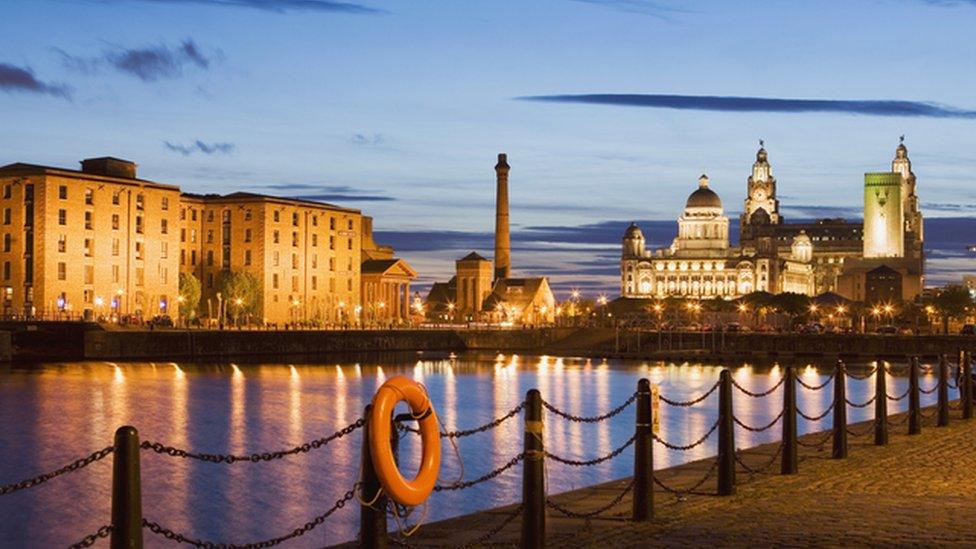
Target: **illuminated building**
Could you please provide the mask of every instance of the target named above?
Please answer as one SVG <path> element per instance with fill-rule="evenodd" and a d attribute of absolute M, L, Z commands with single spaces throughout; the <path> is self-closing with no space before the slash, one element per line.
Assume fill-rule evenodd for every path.
<path fill-rule="evenodd" d="M 178 292 L 179 223 L 178 216 L 180 193 L 179 188 L 137 178 L 137 165 L 128 161 L 106 157 L 83 160 L 80 171 L 20 163 L 0 167 L 3 240 L 1 251 L 4 314 L 45 318 L 75 316 L 91 318 L 118 314 L 145 317 L 168 313 Z"/>

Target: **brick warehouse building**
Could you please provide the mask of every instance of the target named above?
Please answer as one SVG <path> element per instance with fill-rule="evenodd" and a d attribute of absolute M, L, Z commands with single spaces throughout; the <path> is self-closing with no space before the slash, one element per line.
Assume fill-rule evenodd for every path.
<path fill-rule="evenodd" d="M 4 316 L 51 318 L 126 315 L 147 318 L 160 314 L 176 315 L 180 272 L 191 273 L 201 281 L 200 316 L 216 316 L 219 306 L 215 281 L 222 271 L 249 272 L 261 283 L 259 322 L 278 323 L 356 324 L 363 310 L 381 311 L 370 320 L 389 322 L 406 318 L 400 309 L 362 302 L 362 265 L 378 248 L 371 240 L 371 219 L 357 210 L 317 202 L 244 193 L 224 195 L 183 194 L 178 187 L 137 178 L 135 163 L 108 157 L 82 160 L 81 171 L 20 163 L 0 167 L 0 179 L 3 239 L 0 262 Z M 398 284 L 404 277 L 404 271 L 395 273 Z M 407 275 L 416 275 L 407 265 Z"/>

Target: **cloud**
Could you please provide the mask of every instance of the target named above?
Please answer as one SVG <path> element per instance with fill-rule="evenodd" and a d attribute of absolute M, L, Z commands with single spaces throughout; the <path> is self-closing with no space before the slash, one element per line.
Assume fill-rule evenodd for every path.
<path fill-rule="evenodd" d="M 801 218 L 813 219 L 832 218 L 859 219 L 863 214 L 863 207 L 859 206 L 830 206 L 799 204 L 791 204 L 782 206 L 783 212 L 789 216 L 795 215 Z"/>
<path fill-rule="evenodd" d="M 358 3 L 329 0 L 113 0 L 117 3 L 128 2 L 135 2 L 180 5 L 196 5 L 238 8 L 247 8 L 279 13 L 284 13 L 292 11 L 313 11 L 352 14 L 378 14 L 387 13 L 383 10 L 370 7 Z"/>
<path fill-rule="evenodd" d="M 179 153 L 186 156 L 199 152 L 207 155 L 224 154 L 229 154 L 237 148 L 233 143 L 223 142 L 206 143 L 200 140 L 194 140 L 190 145 L 176 144 L 164 140 L 164 147 L 170 151 Z"/>
<path fill-rule="evenodd" d="M 103 67 L 108 67 L 123 74 L 136 77 L 145 82 L 182 77 L 185 68 L 209 69 L 219 55 L 206 55 L 192 39 L 187 39 L 177 46 L 171 47 L 163 44 L 138 48 L 117 48 L 105 51 L 100 55 L 92 57 L 76 56 L 56 48 L 55 51 L 61 56 L 63 67 L 86 74 L 96 74 Z"/>
<path fill-rule="evenodd" d="M 574 103 L 690 110 L 733 112 L 804 113 L 836 113 L 860 115 L 894 117 L 918 117 L 976 119 L 976 110 L 968 110 L 931 102 L 887 100 L 845 100 L 799 99 L 724 96 L 667 95 L 663 94 L 578 94 L 574 95 L 543 95 L 518 97 L 517 100 L 557 103 Z"/>
<path fill-rule="evenodd" d="M 367 202 L 394 201 L 395 199 L 389 196 L 373 195 L 352 195 L 325 193 L 319 194 L 301 195 L 293 197 L 306 200 L 330 202 Z"/>
<path fill-rule="evenodd" d="M 378 146 L 386 144 L 387 138 L 383 135 L 378 133 L 370 135 L 360 133 L 356 133 L 351 138 L 351 142 L 356 145 L 363 146 Z"/>
<path fill-rule="evenodd" d="M 293 198 L 316 201 L 335 202 L 384 202 L 397 200 L 392 197 L 380 194 L 364 194 L 364 190 L 345 185 L 327 185 L 300 183 L 282 183 L 278 184 L 264 185 L 260 187 L 277 191 L 313 191 L 291 196 Z"/>
<path fill-rule="evenodd" d="M 647 0 L 572 0 L 576 2 L 605 7 L 619 11 L 649 15 L 661 18 L 666 18 L 664 15 L 682 11 L 677 9 L 665 6 L 655 2 L 651 2 Z"/>
<path fill-rule="evenodd" d="M 50 83 L 41 81 L 36 78 L 32 69 L 28 67 L 19 67 L 5 63 L 0 63 L 0 90 L 10 92 L 22 92 L 56 96 L 70 100 L 70 89 L 67 85 L 60 83 Z"/>

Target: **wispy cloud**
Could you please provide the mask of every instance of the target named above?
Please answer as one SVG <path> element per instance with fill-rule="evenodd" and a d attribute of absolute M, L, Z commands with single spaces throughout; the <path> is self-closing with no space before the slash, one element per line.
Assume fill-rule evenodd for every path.
<path fill-rule="evenodd" d="M 165 148 L 170 151 L 179 153 L 185 156 L 188 156 L 197 152 L 208 155 L 223 154 L 230 154 L 237 148 L 233 143 L 225 142 L 220 142 L 206 143 L 200 140 L 196 140 L 188 145 L 179 144 L 166 141 L 163 142 Z"/>
<path fill-rule="evenodd" d="M 109 0 L 117 3 L 130 2 L 181 5 L 197 5 L 238 8 L 247 8 L 279 13 L 294 11 L 310 11 L 355 14 L 378 14 L 385 13 L 385 11 L 358 3 L 329 0 Z"/>
<path fill-rule="evenodd" d="M 0 90 L 8 92 L 21 92 L 55 96 L 70 99 L 70 89 L 67 85 L 60 83 L 45 82 L 37 79 L 31 67 L 20 67 L 5 63 L 0 63 Z"/>
<path fill-rule="evenodd" d="M 357 133 L 351 137 L 351 142 L 356 145 L 363 146 L 378 146 L 386 144 L 388 140 L 387 137 L 382 134 L 376 133 L 373 134 Z"/>
<path fill-rule="evenodd" d="M 652 94 L 577 94 L 573 95 L 543 95 L 518 97 L 517 100 L 557 103 L 573 103 L 636 107 L 731 112 L 805 113 L 833 113 L 893 117 L 919 117 L 976 119 L 976 110 L 969 110 L 932 102 L 885 100 L 848 100 L 802 99 L 726 96 L 707 96 Z"/>
<path fill-rule="evenodd" d="M 113 48 L 93 57 L 73 55 L 59 49 L 54 49 L 61 57 L 63 65 L 69 69 L 88 74 L 95 74 L 103 67 L 108 67 L 123 74 L 135 77 L 145 82 L 182 77 L 186 68 L 195 68 L 201 70 L 208 70 L 220 54 L 207 54 L 191 39 L 187 39 L 178 45 L 171 47 L 164 44 L 153 45 L 140 48 Z"/>
<path fill-rule="evenodd" d="M 394 201 L 395 198 L 346 185 L 326 185 L 302 183 L 280 183 L 278 184 L 264 185 L 260 188 L 294 193 L 290 197 L 307 200 L 330 202 L 385 202 Z"/>
<path fill-rule="evenodd" d="M 667 15 L 683 11 L 678 9 L 664 5 L 658 2 L 653 2 L 646 0 L 573 0 L 574 2 L 590 4 L 629 13 L 636 13 L 655 16 L 661 18 L 667 18 Z"/>

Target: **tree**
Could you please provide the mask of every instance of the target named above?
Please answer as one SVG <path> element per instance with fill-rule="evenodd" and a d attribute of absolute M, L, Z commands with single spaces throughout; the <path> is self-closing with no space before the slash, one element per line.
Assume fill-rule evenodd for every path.
<path fill-rule="evenodd" d="M 179 307 L 179 313 L 182 319 L 188 320 L 196 317 L 197 311 L 201 296 L 201 286 L 200 282 L 193 274 L 181 272 L 179 275 L 179 297 L 178 301 Z"/>
<path fill-rule="evenodd" d="M 974 302 L 968 288 L 962 285 L 948 285 L 933 299 L 939 315 L 941 315 L 943 323 L 943 332 L 947 334 L 949 321 L 951 319 L 956 319 L 965 318 L 969 307 L 973 306 Z"/>
<path fill-rule="evenodd" d="M 773 305 L 780 311 L 789 315 L 794 323 L 800 318 L 808 314 L 811 302 L 810 297 L 802 294 L 788 292 L 784 292 L 774 296 L 772 300 Z"/>
<path fill-rule="evenodd" d="M 260 282 L 254 275 L 248 272 L 241 272 L 223 271 L 218 278 L 217 287 L 224 305 L 224 315 L 236 320 L 244 316 L 258 316 L 261 311 L 261 304 L 262 290 Z"/>

